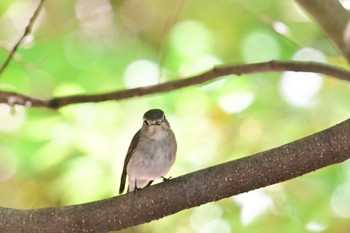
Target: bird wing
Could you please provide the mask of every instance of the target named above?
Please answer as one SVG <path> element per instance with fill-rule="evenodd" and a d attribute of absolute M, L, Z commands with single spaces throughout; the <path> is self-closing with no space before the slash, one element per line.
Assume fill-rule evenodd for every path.
<path fill-rule="evenodd" d="M 132 139 L 131 143 L 128 149 L 127 154 L 125 158 L 122 174 L 120 183 L 119 194 L 123 193 L 125 186 L 126 178 L 127 172 L 126 174 L 126 169 L 131 157 L 131 156 L 134 152 L 136 148 L 137 144 L 139 141 L 140 136 L 141 132 L 141 130 L 139 130 L 134 136 Z"/>

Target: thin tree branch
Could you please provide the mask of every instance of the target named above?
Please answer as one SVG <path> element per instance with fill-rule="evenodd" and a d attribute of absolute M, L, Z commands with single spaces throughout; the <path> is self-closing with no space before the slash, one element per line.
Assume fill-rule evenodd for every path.
<path fill-rule="evenodd" d="M 341 4 L 338 0 L 296 0 L 304 9 L 310 13 L 315 20 L 319 23 L 323 30 L 332 41 L 347 60 L 350 64 L 350 38 L 346 38 L 346 33 L 349 33 L 350 28 L 347 28 L 349 24 L 350 20 L 350 16 L 348 12 Z"/>
<path fill-rule="evenodd" d="M 139 196 L 130 193 L 125 195 L 85 204 L 69 206 L 28 210 L 23 210 L 4 208 L 0 208 L 0 232 L 48 232 L 52 233 L 61 232 L 106 232 L 126 228 L 161 218 L 183 210 L 266 186 L 285 181 L 333 164 L 342 162 L 350 158 L 350 119 L 337 125 L 315 134 L 279 147 L 243 158 L 197 171 L 171 180 L 167 182 L 152 186 L 141 190 Z"/>
<path fill-rule="evenodd" d="M 8 56 L 3 64 L 0 69 L 0 75 L 2 74 L 7 67 L 11 61 L 15 53 L 25 38 L 27 36 L 28 36 L 31 31 L 34 24 L 43 6 L 44 2 L 44 0 L 40 0 L 40 1 L 37 7 L 29 21 L 25 29 L 23 34 L 17 42 L 9 52 Z"/>
<path fill-rule="evenodd" d="M 68 105 L 82 103 L 93 102 L 97 102 L 126 99 L 138 96 L 143 96 L 158 93 L 168 92 L 214 80 L 224 76 L 231 75 L 251 74 L 261 72 L 293 71 L 298 72 L 312 72 L 327 75 L 342 80 L 350 81 L 350 71 L 322 63 L 314 62 L 292 61 L 272 61 L 266 62 L 249 64 L 226 66 L 217 67 L 201 74 L 185 79 L 180 79 L 163 83 L 156 85 L 117 91 L 100 94 L 86 95 L 77 95 L 58 97 L 47 100 L 43 100 L 12 92 L 0 91 L 0 103 L 10 103 L 13 105 L 29 105 L 33 107 L 44 107 L 54 109 L 60 108 Z"/>
<path fill-rule="evenodd" d="M 48 107 L 48 102 L 43 100 L 21 94 L 13 92 L 10 92 L 0 91 L 0 103 L 5 103 L 11 105 L 9 106 L 19 105 L 29 107 Z"/>

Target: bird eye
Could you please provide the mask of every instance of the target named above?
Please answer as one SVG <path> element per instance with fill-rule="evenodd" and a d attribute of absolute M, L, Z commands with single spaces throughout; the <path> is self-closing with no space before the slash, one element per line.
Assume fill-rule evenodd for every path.
<path fill-rule="evenodd" d="M 148 125 L 150 124 L 146 121 L 148 120 L 144 120 L 144 124 L 147 125 Z"/>

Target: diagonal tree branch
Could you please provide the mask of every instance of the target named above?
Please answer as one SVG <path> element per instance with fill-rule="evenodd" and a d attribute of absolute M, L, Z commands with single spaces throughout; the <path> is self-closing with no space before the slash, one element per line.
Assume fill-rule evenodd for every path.
<path fill-rule="evenodd" d="M 292 61 L 270 61 L 266 62 L 249 64 L 225 66 L 218 67 L 198 75 L 189 78 L 166 82 L 156 85 L 117 91 L 100 94 L 86 95 L 77 95 L 58 97 L 47 100 L 43 100 L 12 92 L 0 91 L 0 103 L 7 103 L 13 105 L 23 105 L 35 107 L 44 107 L 53 109 L 57 109 L 68 105 L 82 103 L 93 102 L 97 102 L 126 99 L 134 97 L 166 92 L 173 91 L 178 89 L 200 84 L 218 79 L 220 77 L 232 75 L 250 74 L 260 72 L 294 71 L 299 72 L 313 72 L 331 76 L 338 79 L 343 80 L 350 81 L 350 71 L 322 63 L 314 62 Z"/>
<path fill-rule="evenodd" d="M 48 232 L 52 233 L 59 232 L 106 232 L 126 228 L 161 218 L 189 208 L 195 207 L 208 202 L 215 201 L 248 191 L 285 181 L 333 164 L 342 162 L 350 158 L 350 119 L 337 125 L 315 134 L 279 147 L 243 158 L 197 171 L 171 180 L 167 182 L 152 186 L 141 190 L 139 197 L 131 193 L 124 195 L 90 203 L 72 206 L 48 208 L 29 210 L 23 210 L 4 208 L 0 208 L 0 232 Z"/>
<path fill-rule="evenodd" d="M 34 23 L 38 17 L 39 14 L 43 6 L 44 2 L 44 0 L 40 0 L 40 1 L 37 7 L 29 21 L 29 22 L 26 27 L 23 34 L 17 42 L 10 51 L 5 61 L 1 67 L 0 68 L 0 75 L 2 74 L 7 67 L 8 66 L 17 50 L 25 38 L 25 37 L 29 35 L 34 24 Z"/>
<path fill-rule="evenodd" d="M 341 4 L 338 0 L 296 0 L 304 9 L 308 11 L 319 24 L 327 35 L 333 42 L 349 63 L 350 61 L 350 38 L 346 38 L 346 33 L 350 33 L 349 30 L 350 16 L 348 12 Z"/>

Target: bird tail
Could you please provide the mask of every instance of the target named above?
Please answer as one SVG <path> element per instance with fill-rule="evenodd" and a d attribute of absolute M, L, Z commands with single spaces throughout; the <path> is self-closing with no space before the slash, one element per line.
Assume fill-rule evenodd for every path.
<path fill-rule="evenodd" d="M 122 194 L 125 188 L 126 176 L 126 170 L 124 169 L 122 173 L 121 179 L 120 183 L 119 194 Z"/>

